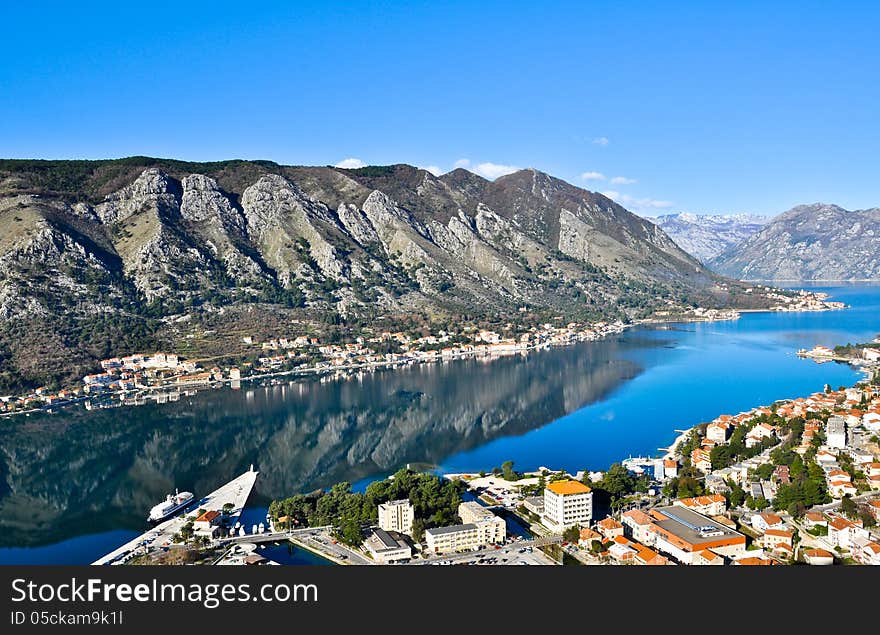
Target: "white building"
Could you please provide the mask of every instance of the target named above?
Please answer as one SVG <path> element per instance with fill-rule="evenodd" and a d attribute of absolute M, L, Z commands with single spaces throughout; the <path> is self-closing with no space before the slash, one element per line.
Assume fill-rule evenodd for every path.
<path fill-rule="evenodd" d="M 649 546 L 653 545 L 655 537 L 653 530 L 653 520 L 648 514 L 638 509 L 625 512 L 621 517 L 621 522 L 624 526 L 625 535 L 642 544 Z"/>
<path fill-rule="evenodd" d="M 719 422 L 714 422 L 707 425 L 705 437 L 717 444 L 723 444 L 727 443 L 729 427 L 727 423 Z"/>
<path fill-rule="evenodd" d="M 478 529 L 479 538 L 483 544 L 500 544 L 504 542 L 506 537 L 506 524 L 503 518 L 498 517 L 489 509 L 476 502 L 471 501 L 461 503 L 458 508 L 458 513 L 464 524 L 474 524 Z"/>
<path fill-rule="evenodd" d="M 826 443 L 829 447 L 838 449 L 845 448 L 847 443 L 846 434 L 846 424 L 844 419 L 838 416 L 833 416 L 828 419 L 826 426 Z"/>
<path fill-rule="evenodd" d="M 388 564 L 402 560 L 409 560 L 412 556 L 412 548 L 402 540 L 396 539 L 383 529 L 377 529 L 369 536 L 365 542 L 365 546 L 372 557 L 375 561 L 384 564 Z"/>
<path fill-rule="evenodd" d="M 587 526 L 592 518 L 592 493 L 590 488 L 580 482 L 572 480 L 549 482 L 544 491 L 544 513 L 543 518 L 551 529 L 559 529 L 579 525 Z"/>
<path fill-rule="evenodd" d="M 401 499 L 383 503 L 378 506 L 378 516 L 380 528 L 385 531 L 395 531 L 408 535 L 412 533 L 414 514 L 412 503 L 407 499 Z"/>
<path fill-rule="evenodd" d="M 485 545 L 491 544 L 494 536 L 494 528 L 491 523 L 483 522 L 478 524 L 474 523 L 426 529 L 425 534 L 426 552 L 437 554 L 450 553 L 473 550 Z"/>

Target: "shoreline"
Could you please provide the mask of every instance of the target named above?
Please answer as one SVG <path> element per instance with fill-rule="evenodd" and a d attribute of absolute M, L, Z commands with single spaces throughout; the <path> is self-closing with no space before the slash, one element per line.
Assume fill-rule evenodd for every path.
<path fill-rule="evenodd" d="M 758 309 L 720 309 L 717 314 L 650 318 L 644 318 L 627 323 L 614 323 L 612 328 L 598 335 L 588 336 L 583 335 L 559 342 L 543 341 L 536 344 L 528 344 L 505 352 L 489 351 L 467 351 L 449 355 L 426 358 L 413 357 L 400 360 L 376 362 L 361 362 L 337 366 L 300 368 L 248 375 L 235 379 L 228 378 L 170 384 L 115 391 L 95 396 L 81 395 L 66 401 L 31 409 L 0 413 L 0 418 L 12 418 L 17 416 L 44 413 L 51 414 L 70 407 L 83 405 L 90 400 L 96 400 L 98 409 L 146 405 L 145 403 L 125 403 L 129 401 L 145 401 L 165 394 L 179 399 L 181 393 L 189 395 L 191 391 L 225 388 L 235 388 L 245 382 L 257 382 L 268 379 L 286 377 L 325 377 L 335 373 L 343 373 L 360 370 L 392 370 L 398 367 L 473 359 L 483 359 L 490 361 L 515 355 L 521 355 L 534 351 L 550 350 L 604 339 L 611 335 L 618 335 L 629 329 L 641 326 L 668 325 L 734 321 L 740 318 L 742 313 L 813 313 L 848 309 L 848 305 L 810 309 L 804 308 L 789 310 L 776 308 Z"/>

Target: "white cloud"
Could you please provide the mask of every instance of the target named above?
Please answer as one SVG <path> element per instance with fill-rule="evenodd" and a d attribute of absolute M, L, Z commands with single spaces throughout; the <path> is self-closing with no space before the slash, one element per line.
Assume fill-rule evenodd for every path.
<path fill-rule="evenodd" d="M 486 162 L 476 165 L 472 171 L 490 180 L 518 171 L 520 168 L 509 165 L 496 164 L 491 162 Z"/>
<path fill-rule="evenodd" d="M 470 160 L 466 158 L 462 158 L 454 162 L 454 168 L 468 168 L 470 165 Z"/>
<path fill-rule="evenodd" d="M 618 184 L 623 185 L 634 184 L 638 180 L 622 176 L 616 176 L 609 181 L 613 184 Z"/>
<path fill-rule="evenodd" d="M 607 146 L 610 142 L 608 138 L 603 136 L 602 137 L 598 137 L 593 139 L 592 142 L 593 144 L 601 146 Z"/>
<path fill-rule="evenodd" d="M 604 180 L 606 179 L 605 175 L 599 172 L 595 171 L 589 171 L 581 174 L 581 180 Z"/>
<path fill-rule="evenodd" d="M 441 168 L 435 165 L 428 165 L 426 166 L 420 166 L 420 168 L 429 172 L 435 176 L 440 176 L 443 172 Z"/>
<path fill-rule="evenodd" d="M 347 158 L 337 163 L 335 167 L 339 168 L 350 169 L 354 169 L 358 168 L 365 167 L 366 164 L 359 158 Z"/>
<path fill-rule="evenodd" d="M 672 207 L 674 203 L 670 201 L 647 198 L 635 197 L 612 190 L 600 192 L 608 198 L 629 209 L 638 211 L 656 209 L 664 209 Z"/>

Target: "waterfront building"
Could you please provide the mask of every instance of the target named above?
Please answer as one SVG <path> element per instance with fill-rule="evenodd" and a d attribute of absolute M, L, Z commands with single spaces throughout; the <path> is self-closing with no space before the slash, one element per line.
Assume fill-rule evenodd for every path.
<path fill-rule="evenodd" d="M 403 560 L 409 560 L 412 556 L 412 548 L 402 539 L 397 538 L 380 528 L 374 530 L 365 542 L 367 550 L 374 560 L 382 564 L 388 564 Z"/>
<path fill-rule="evenodd" d="M 208 510 L 203 513 L 194 520 L 193 525 L 193 529 L 196 534 L 201 535 L 213 536 L 221 520 L 222 514 L 216 510 Z"/>
<path fill-rule="evenodd" d="M 582 483 L 572 480 L 562 480 L 549 483 L 544 489 L 544 522 L 552 529 L 559 529 L 579 525 L 588 525 L 592 517 L 592 493 L 590 488 Z"/>
<path fill-rule="evenodd" d="M 414 516 L 414 510 L 411 502 L 407 499 L 401 499 L 383 503 L 378 506 L 378 518 L 380 528 L 385 531 L 394 531 L 405 534 L 410 535 L 412 531 Z"/>

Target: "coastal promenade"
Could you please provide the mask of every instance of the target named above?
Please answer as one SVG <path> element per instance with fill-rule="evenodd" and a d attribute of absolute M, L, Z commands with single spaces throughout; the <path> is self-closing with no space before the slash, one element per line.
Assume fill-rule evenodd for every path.
<path fill-rule="evenodd" d="M 237 521 L 255 484 L 258 473 L 252 466 L 249 470 L 201 499 L 191 504 L 184 513 L 167 520 L 95 561 L 92 565 L 122 564 L 134 557 L 171 545 L 173 536 L 186 524 L 188 513 L 198 509 L 222 511 L 224 505 L 231 504 L 233 509 L 228 515 L 229 522 L 233 524 Z"/>

